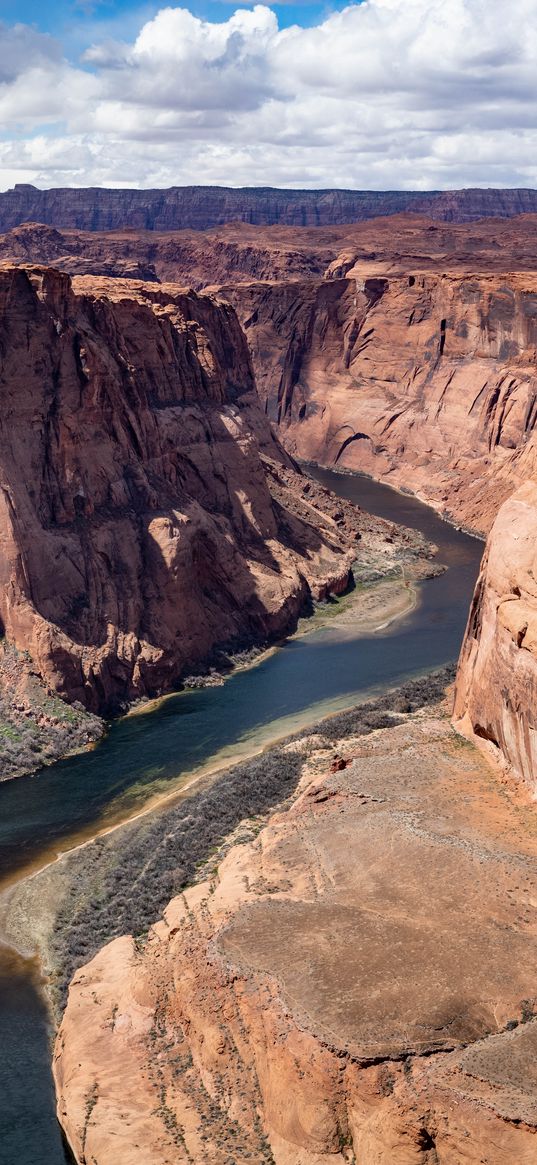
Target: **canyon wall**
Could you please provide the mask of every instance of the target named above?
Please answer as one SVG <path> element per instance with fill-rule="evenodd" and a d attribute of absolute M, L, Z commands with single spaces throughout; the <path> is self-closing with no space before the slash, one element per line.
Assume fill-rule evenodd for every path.
<path fill-rule="evenodd" d="M 22 222 L 30 221 L 85 230 L 111 230 L 131 227 L 140 230 L 177 230 L 185 227 L 201 230 L 235 220 L 261 225 L 280 223 L 295 226 L 319 226 L 356 221 L 410 210 L 446 221 L 471 221 L 487 216 L 507 217 L 537 211 L 537 191 L 528 189 L 474 189 L 432 192 L 392 191 L 304 190 L 267 188 L 179 187 L 157 190 L 86 188 L 70 188 L 41 190 L 29 184 L 17 184 L 13 189 L 0 193 L 0 230 L 8 230 Z"/>
<path fill-rule="evenodd" d="M 485 745 L 490 754 L 537 793 L 537 482 L 529 479 L 501 507 L 490 533 L 470 613 L 468 625 L 460 659 L 456 688 L 455 721 L 459 729 Z"/>
<path fill-rule="evenodd" d="M 238 222 L 206 233 L 142 231 L 83 232 L 28 223 L 0 237 L 0 257 L 23 266 L 36 259 L 69 272 L 184 283 L 214 293 L 234 306 L 246 334 L 256 378 L 268 418 L 275 423 L 288 450 L 298 458 L 372 474 L 400 488 L 412 490 L 455 521 L 484 534 L 503 500 L 535 470 L 537 291 L 537 217 L 529 215 L 507 220 L 483 220 L 474 224 L 440 223 L 407 214 L 353 225 L 311 228 L 257 227 Z"/>
<path fill-rule="evenodd" d="M 536 469 L 535 423 L 536 416 L 537 277 L 532 273 L 473 274 L 449 271 L 400 270 L 395 274 L 379 273 L 376 259 L 355 261 L 353 257 L 345 278 L 338 277 L 342 265 L 335 263 L 336 277 L 318 281 L 226 286 L 221 292 L 236 308 L 249 343 L 259 391 L 287 449 L 296 457 L 330 466 L 369 473 L 397 487 L 410 489 L 451 519 L 482 533 L 488 529 L 502 501 Z"/>
<path fill-rule="evenodd" d="M 215 645 L 242 645 L 284 632 L 307 599 L 345 588 L 360 532 L 320 512 L 313 502 L 296 502 L 292 475 L 258 406 L 247 347 L 232 308 L 178 289 L 112 281 L 72 280 L 55 270 L 3 267 L 0 272 L 0 627 L 8 643 L 28 656 L 51 692 L 103 712 L 137 696 L 162 691 L 209 654 Z"/>

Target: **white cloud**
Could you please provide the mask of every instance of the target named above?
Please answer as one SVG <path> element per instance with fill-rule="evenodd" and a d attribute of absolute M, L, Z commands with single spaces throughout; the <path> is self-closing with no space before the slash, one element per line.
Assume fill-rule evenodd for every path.
<path fill-rule="evenodd" d="M 439 0 L 365 0 L 330 15 L 316 27 L 279 29 L 273 11 L 264 5 L 240 9 L 223 22 L 203 21 L 184 8 L 162 8 L 128 44 L 109 40 L 92 46 L 78 65 L 63 59 L 61 45 L 21 25 L 0 35 L 0 117 L 6 140 L 0 140 L 0 186 L 7 187 L 14 177 L 40 184 L 160 185 L 198 183 L 422 188 L 467 185 L 537 185 L 537 26 L 533 0 Z"/>

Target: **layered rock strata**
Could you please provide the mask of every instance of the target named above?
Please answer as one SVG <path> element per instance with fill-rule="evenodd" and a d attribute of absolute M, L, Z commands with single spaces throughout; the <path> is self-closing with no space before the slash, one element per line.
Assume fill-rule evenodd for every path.
<path fill-rule="evenodd" d="M 526 782 L 533 792 L 537 794 L 537 482 L 526 481 L 501 508 L 492 527 L 475 592 L 460 660 L 456 689 L 455 716 L 458 727 L 481 742 L 492 756 Z"/>
<path fill-rule="evenodd" d="M 445 719 L 428 712 L 371 735 L 334 741 L 318 736 L 310 741 L 298 798 L 271 819 L 258 836 L 243 836 L 204 880 L 173 900 L 146 940 L 116 939 L 75 975 L 57 1042 L 54 1066 L 60 1118 L 77 1161 L 106 1165 L 167 1165 L 190 1162 L 218 1165 L 271 1161 L 278 1165 L 323 1165 L 363 1161 L 370 1165 L 505 1165 L 534 1163 L 537 1143 L 535 982 L 537 873 L 534 816 L 529 807 L 509 800 L 490 767 L 470 745 L 462 746 Z"/>
<path fill-rule="evenodd" d="M 257 380 L 267 412 L 290 451 L 303 459 L 369 473 L 417 493 L 455 521 L 486 533 L 501 502 L 535 470 L 535 410 L 537 219 L 533 216 L 468 224 L 441 224 L 409 214 L 354 225 L 314 228 L 258 227 L 237 223 L 201 235 L 191 231 L 164 233 L 145 231 L 85 232 L 27 224 L 0 238 L 0 254 L 22 265 L 38 258 L 70 272 L 142 277 L 153 282 L 184 280 L 198 288 L 220 285 L 219 297 L 233 303 L 246 333 Z"/>
<path fill-rule="evenodd" d="M 176 282 L 199 289 L 228 282 L 319 280 L 346 276 L 359 262 L 361 276 L 397 275 L 450 270 L 472 274 L 537 270 L 537 215 L 526 215 L 504 220 L 482 220 L 472 225 L 433 223 L 431 219 L 412 214 L 404 214 L 355 224 L 320 227 L 255 226 L 237 221 L 208 231 L 153 231 L 141 230 L 85 231 L 53 227 L 33 222 L 25 223 L 0 236 L 0 259 L 22 264 L 39 263 L 54 266 L 71 274 L 126 277 L 159 282 Z"/>
<path fill-rule="evenodd" d="M 89 188 L 61 188 L 42 190 L 28 184 L 17 184 L 13 189 L 0 193 L 0 229 L 5 230 L 26 221 L 37 221 L 52 225 L 94 230 L 122 229 L 127 226 L 137 229 L 175 230 L 186 227 L 199 230 L 237 220 L 258 225 L 279 223 L 295 226 L 316 226 L 350 222 L 410 210 L 448 221 L 471 221 L 489 215 L 504 217 L 537 210 L 537 191 L 528 189 L 473 189 L 437 192 L 324 190 L 299 190 L 268 188 L 238 188 L 191 186 L 152 190 Z"/>
<path fill-rule="evenodd" d="M 260 394 L 289 452 L 302 459 L 368 473 L 400 488 L 410 489 L 453 520 L 482 533 L 488 530 L 501 502 L 536 469 L 535 431 L 536 414 L 537 279 L 534 274 L 469 275 L 453 271 L 374 274 L 375 264 L 357 262 L 342 279 L 226 287 L 222 292 L 235 306 L 248 339 Z"/>
<path fill-rule="evenodd" d="M 267 640 L 287 630 L 306 602 L 345 588 L 361 533 L 376 540 L 381 563 L 392 567 L 397 557 L 390 524 L 368 520 L 350 506 L 333 518 L 301 495 L 304 482 L 288 468 L 260 409 L 245 341 L 232 308 L 174 287 L 69 277 L 54 270 L 0 268 L 0 628 L 12 646 L 28 653 L 49 690 L 96 711 L 106 711 L 136 697 L 164 690 L 216 648 Z"/>

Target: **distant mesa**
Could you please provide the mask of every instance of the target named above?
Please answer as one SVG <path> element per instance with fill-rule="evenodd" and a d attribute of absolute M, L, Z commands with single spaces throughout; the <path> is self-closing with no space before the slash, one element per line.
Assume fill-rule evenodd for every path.
<path fill-rule="evenodd" d="M 327 189 L 321 190 L 280 189 L 268 187 L 236 188 L 213 186 L 176 186 L 165 189 L 62 188 L 41 190 L 29 183 L 17 183 L 14 188 L 0 194 L 0 232 L 30 220 L 50 225 L 94 231 L 114 230 L 127 227 L 149 230 L 206 229 L 236 220 L 254 225 L 331 226 L 410 211 L 448 222 L 469 222 L 485 217 L 507 218 L 518 214 L 537 212 L 537 189 L 467 189 L 447 191 L 392 191 Z"/>

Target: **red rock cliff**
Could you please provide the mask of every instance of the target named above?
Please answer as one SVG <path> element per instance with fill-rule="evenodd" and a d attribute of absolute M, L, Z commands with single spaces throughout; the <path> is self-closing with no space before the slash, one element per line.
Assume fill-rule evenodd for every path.
<path fill-rule="evenodd" d="M 233 309 L 192 293 L 119 281 L 75 281 L 55 270 L 2 268 L 0 278 L 0 623 L 8 641 L 28 652 L 48 686 L 62 696 L 102 711 L 141 694 L 160 692 L 219 643 L 260 639 L 284 630 L 310 591 L 317 596 L 345 584 L 353 554 L 344 532 L 316 512 L 313 525 L 292 512 L 291 490 L 281 482 L 273 499 L 259 447 L 280 456 L 257 404 L 248 352 Z"/>
<path fill-rule="evenodd" d="M 475 593 L 460 661 L 456 688 L 455 719 L 461 731 L 488 744 L 488 751 L 537 792 L 537 483 L 533 480 L 525 483 L 501 508 L 492 528 Z"/>
<path fill-rule="evenodd" d="M 500 504 L 535 468 L 536 453 L 533 438 L 536 416 L 537 277 L 532 273 L 479 274 L 410 270 L 386 275 L 383 264 L 364 260 L 354 264 L 346 277 L 317 282 L 261 283 L 226 288 L 223 293 L 234 303 L 247 335 L 260 391 L 288 449 L 300 458 L 368 473 L 415 492 L 450 517 L 480 531 L 487 531 Z"/>

